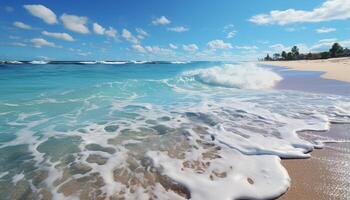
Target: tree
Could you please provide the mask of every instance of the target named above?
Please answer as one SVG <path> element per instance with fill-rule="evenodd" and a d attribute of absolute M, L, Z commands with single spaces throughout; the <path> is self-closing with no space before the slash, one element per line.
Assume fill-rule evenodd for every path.
<path fill-rule="evenodd" d="M 293 60 L 293 54 L 290 52 L 288 52 L 287 55 L 287 59 L 285 60 Z"/>
<path fill-rule="evenodd" d="M 292 55 L 293 59 L 297 59 L 297 58 L 299 55 L 299 50 L 297 46 L 293 46 L 293 48 L 291 50 Z"/>
<path fill-rule="evenodd" d="M 330 57 L 338 57 L 343 55 L 344 50 L 342 46 L 338 43 L 334 43 L 330 50 L 329 49 Z"/>
<path fill-rule="evenodd" d="M 280 58 L 280 54 L 279 53 L 275 53 L 274 55 L 273 53 L 273 59 L 275 60 L 279 60 Z"/>
<path fill-rule="evenodd" d="M 307 59 L 312 59 L 313 55 L 310 51 L 306 56 Z"/>
<path fill-rule="evenodd" d="M 284 51 L 282 51 L 281 55 L 283 60 L 286 60 L 287 58 L 287 53 Z"/>
<path fill-rule="evenodd" d="M 328 52 L 321 52 L 321 59 L 328 59 L 330 57 L 330 53 Z"/>
<path fill-rule="evenodd" d="M 269 55 L 268 53 L 267 56 L 263 59 L 266 61 L 271 61 L 272 60 L 270 56 Z"/>

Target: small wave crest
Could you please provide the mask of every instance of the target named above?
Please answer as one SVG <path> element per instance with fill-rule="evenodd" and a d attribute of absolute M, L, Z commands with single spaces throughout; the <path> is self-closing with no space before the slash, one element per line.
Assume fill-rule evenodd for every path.
<path fill-rule="evenodd" d="M 203 69 L 198 69 L 185 72 L 181 75 L 187 77 L 192 77 L 196 80 L 202 83 L 210 85 L 226 87 L 242 89 L 256 89 L 254 90 L 263 89 L 269 89 L 275 86 L 275 84 L 282 80 L 282 77 L 276 73 L 268 69 L 256 66 L 256 64 L 226 64 L 222 66 L 217 66 L 209 68 Z"/>

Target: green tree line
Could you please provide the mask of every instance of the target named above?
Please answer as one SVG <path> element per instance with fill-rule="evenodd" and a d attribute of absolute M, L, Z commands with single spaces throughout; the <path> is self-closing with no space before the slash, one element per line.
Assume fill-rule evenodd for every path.
<path fill-rule="evenodd" d="M 272 57 L 268 54 L 266 54 L 268 55 L 262 59 L 265 61 L 270 61 L 291 60 L 309 60 L 324 59 L 342 57 L 346 57 L 350 56 L 350 49 L 346 48 L 344 48 L 338 43 L 334 43 L 331 48 L 327 51 L 315 53 L 310 53 L 312 52 L 305 54 L 299 53 L 299 49 L 297 46 L 293 46 L 290 52 L 283 51 L 280 53 L 274 53 Z"/>

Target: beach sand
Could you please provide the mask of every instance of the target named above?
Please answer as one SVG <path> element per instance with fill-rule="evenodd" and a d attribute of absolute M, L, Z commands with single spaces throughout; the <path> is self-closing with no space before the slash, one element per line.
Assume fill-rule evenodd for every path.
<path fill-rule="evenodd" d="M 321 76 L 322 78 L 348 82 L 350 83 L 350 56 L 345 58 L 324 59 L 320 60 L 309 60 L 287 61 L 269 61 L 259 62 L 262 64 L 277 66 L 286 67 L 290 69 L 296 70 L 309 71 L 313 71 L 324 72 Z"/>
<path fill-rule="evenodd" d="M 331 129 L 326 132 L 305 132 L 299 133 L 302 138 L 309 138 L 309 139 L 318 135 L 325 136 L 338 140 L 347 140 L 348 142 L 336 143 L 327 143 L 323 149 L 316 149 L 311 153 L 312 157 L 308 159 L 286 159 L 281 162 L 286 168 L 291 178 L 291 186 L 287 192 L 287 193 L 280 197 L 281 200 L 308 199 L 328 200 L 331 199 L 350 199 L 350 141 L 349 141 L 350 135 L 350 124 L 332 124 Z"/>
<path fill-rule="evenodd" d="M 326 132 L 305 131 L 298 133 L 300 137 L 313 142 L 317 138 L 327 138 L 331 140 L 346 141 L 339 143 L 326 143 L 323 149 L 315 149 L 311 154 L 312 157 L 308 159 L 285 159 L 281 162 L 287 170 L 291 178 L 291 185 L 288 191 L 278 199 L 286 200 L 303 199 L 317 200 L 340 199 L 350 199 L 350 124 L 331 124 L 330 130 Z M 350 95 L 350 58 L 343 58 L 339 59 L 333 59 L 313 61 L 297 61 L 263 62 L 260 64 L 276 66 L 275 70 L 282 75 L 284 79 L 276 87 L 276 89 L 284 89 L 318 93 L 324 93 L 340 95 Z M 280 67 L 289 67 L 287 70 Z"/>

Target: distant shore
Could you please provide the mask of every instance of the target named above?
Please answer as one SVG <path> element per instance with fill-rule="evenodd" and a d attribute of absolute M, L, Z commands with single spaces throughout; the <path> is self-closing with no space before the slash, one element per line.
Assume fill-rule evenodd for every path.
<path fill-rule="evenodd" d="M 350 84 L 350 57 L 347 57 L 343 58 L 334 58 L 330 59 L 312 60 L 308 60 L 286 61 L 263 61 L 259 63 L 263 64 L 277 66 L 286 67 L 293 70 L 310 71 L 316 71 L 323 72 L 325 73 L 320 76 L 323 78 L 336 80 L 340 81 L 349 82 Z"/>

